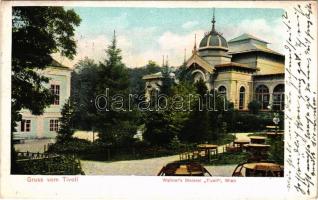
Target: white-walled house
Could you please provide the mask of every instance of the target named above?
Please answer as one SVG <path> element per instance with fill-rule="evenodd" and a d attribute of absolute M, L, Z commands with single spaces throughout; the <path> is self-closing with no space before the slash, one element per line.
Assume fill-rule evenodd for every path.
<path fill-rule="evenodd" d="M 56 96 L 51 105 L 47 107 L 42 115 L 33 115 L 30 111 L 26 109 L 22 109 L 20 112 L 22 116 L 22 121 L 17 123 L 18 125 L 14 134 L 14 138 L 25 139 L 50 138 L 55 138 L 59 127 L 59 119 L 61 116 L 61 110 L 66 101 L 70 97 L 71 83 L 71 72 L 72 70 L 68 67 L 64 66 L 57 62 L 58 61 L 53 60 L 52 64 L 44 70 L 39 72 L 40 73 L 49 78 L 49 82 L 44 86 L 51 90 Z"/>

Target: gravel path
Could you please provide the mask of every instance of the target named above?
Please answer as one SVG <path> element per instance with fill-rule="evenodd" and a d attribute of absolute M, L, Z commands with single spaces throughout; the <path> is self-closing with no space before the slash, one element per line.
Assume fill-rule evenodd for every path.
<path fill-rule="evenodd" d="M 81 160 L 82 168 L 86 175 L 146 175 L 144 176 L 156 175 L 165 164 L 178 160 L 180 156 L 176 155 L 175 156 L 171 156 L 155 158 L 150 159 L 138 160 L 121 161 L 111 162 L 88 161 Z"/>
<path fill-rule="evenodd" d="M 90 161 L 82 160 L 81 162 L 82 168 L 86 175 L 125 175 L 152 176 L 156 176 L 162 167 L 168 163 L 178 160 L 180 156 L 176 155 L 175 156 L 171 156 L 156 158 L 140 160 L 121 161 L 113 162 L 106 162 Z M 208 171 L 214 176 L 227 176 L 225 177 L 231 176 L 234 169 L 237 165 L 225 165 L 223 166 L 205 166 Z"/>

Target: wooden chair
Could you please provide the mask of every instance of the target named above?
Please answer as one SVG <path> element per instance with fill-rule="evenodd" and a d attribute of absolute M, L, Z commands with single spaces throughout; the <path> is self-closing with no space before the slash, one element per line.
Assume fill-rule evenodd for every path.
<path fill-rule="evenodd" d="M 229 143 L 231 144 L 227 144 L 225 147 L 226 152 L 237 152 L 241 149 L 239 147 L 234 145 L 235 144 Z"/>

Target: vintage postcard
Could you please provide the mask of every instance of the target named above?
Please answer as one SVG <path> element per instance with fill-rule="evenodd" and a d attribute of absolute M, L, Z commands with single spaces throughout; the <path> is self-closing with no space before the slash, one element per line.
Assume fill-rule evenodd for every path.
<path fill-rule="evenodd" d="M 253 1 L 232 2 L 228 1 L 189 1 L 185 2 L 171 1 L 158 2 L 148 1 L 97 1 L 93 2 L 75 1 L 2 1 L 1 5 L 0 88 L 1 175 L 0 198 L 20 198 L 171 199 L 317 199 L 317 1 L 285 1 L 281 2 Z"/>

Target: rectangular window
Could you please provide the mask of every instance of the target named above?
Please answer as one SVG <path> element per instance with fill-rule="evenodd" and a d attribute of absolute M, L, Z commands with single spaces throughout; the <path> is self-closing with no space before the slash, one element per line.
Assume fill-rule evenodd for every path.
<path fill-rule="evenodd" d="M 59 128 L 59 120 L 52 120 L 54 119 L 50 120 L 50 125 L 49 123 L 50 129 L 50 131 L 54 131 L 57 132 Z"/>
<path fill-rule="evenodd" d="M 51 87 L 51 91 L 54 96 L 54 98 L 52 104 L 55 105 L 59 105 L 60 91 L 60 86 L 55 84 L 56 85 L 52 84 Z"/>
<path fill-rule="evenodd" d="M 284 93 L 274 93 L 273 96 L 273 110 L 284 110 Z"/>
<path fill-rule="evenodd" d="M 21 123 L 21 132 L 30 132 L 31 130 L 31 120 L 22 120 Z"/>

